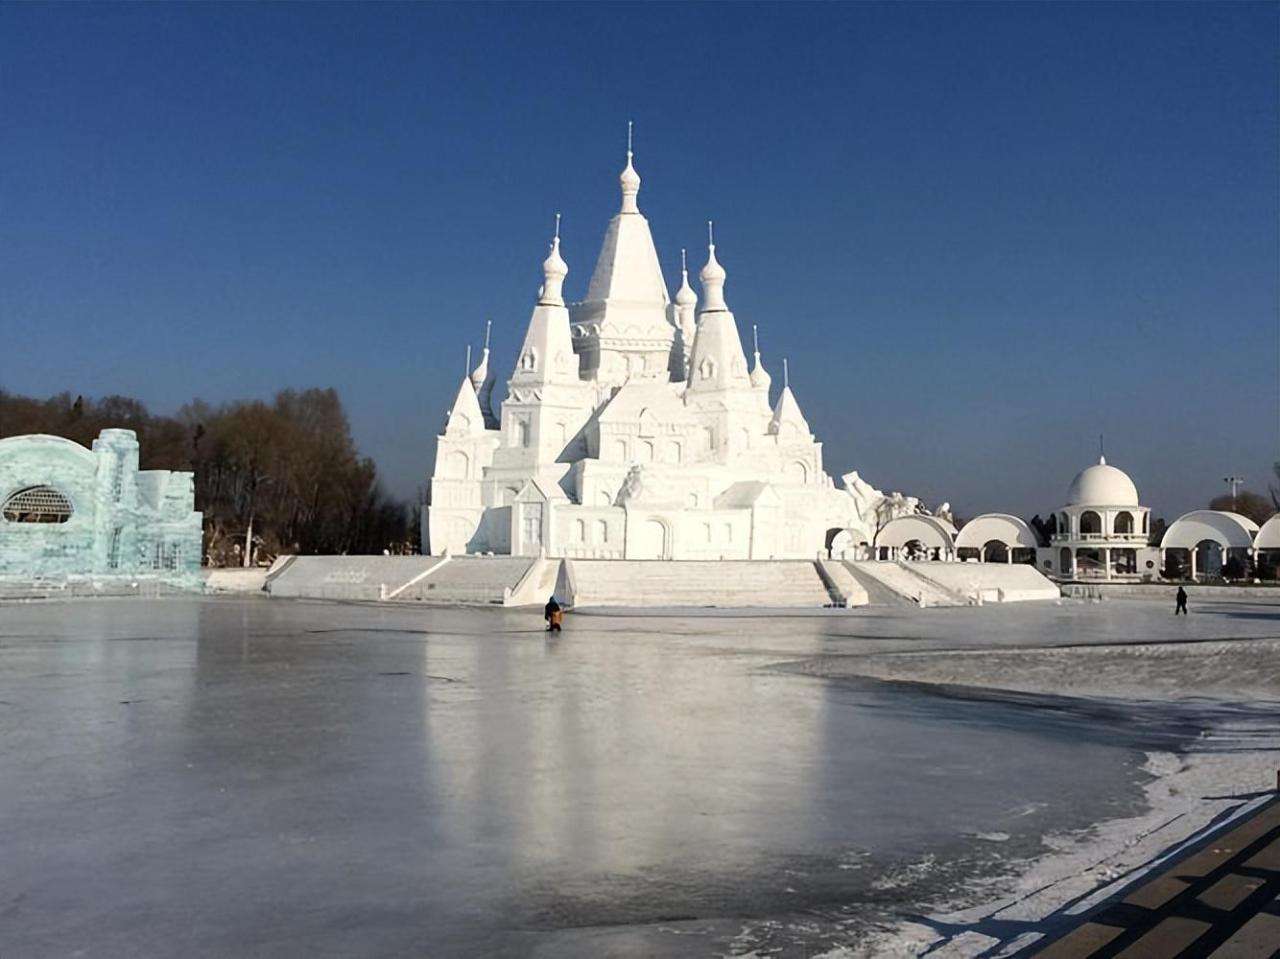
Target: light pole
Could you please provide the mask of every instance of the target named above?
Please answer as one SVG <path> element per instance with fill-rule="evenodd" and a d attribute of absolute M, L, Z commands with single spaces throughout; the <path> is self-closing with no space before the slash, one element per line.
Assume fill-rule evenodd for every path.
<path fill-rule="evenodd" d="M 1232 511 L 1234 512 L 1237 507 L 1237 498 L 1239 487 L 1244 483 L 1244 478 L 1232 475 L 1223 478 L 1224 483 L 1228 485 L 1231 491 L 1232 503 Z"/>

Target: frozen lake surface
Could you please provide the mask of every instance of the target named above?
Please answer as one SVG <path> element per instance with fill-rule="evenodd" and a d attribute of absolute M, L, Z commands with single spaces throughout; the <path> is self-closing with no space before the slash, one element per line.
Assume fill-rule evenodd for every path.
<path fill-rule="evenodd" d="M 1041 836 L 1129 814 L 1141 805 L 1145 751 L 1179 749 L 1211 721 L 1212 708 L 1086 703 L 1032 696 L 985 698 L 849 679 L 829 680 L 774 667 L 808 657 L 851 652 L 1005 645 L 1280 635 L 1277 610 L 1238 605 L 1173 622 L 1164 606 L 1139 602 L 946 610 L 873 610 L 807 617 L 569 616 L 564 634 L 549 639 L 537 614 L 496 610 L 401 608 L 250 599 L 92 601 L 0 607 L 0 956 L 703 956 L 757 951 L 798 957 L 856 941 L 867 925 L 980 893 L 981 883 L 1042 852 Z"/>

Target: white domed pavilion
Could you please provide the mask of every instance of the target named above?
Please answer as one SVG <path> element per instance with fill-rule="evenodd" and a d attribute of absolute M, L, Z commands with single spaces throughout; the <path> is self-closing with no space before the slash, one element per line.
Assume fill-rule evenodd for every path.
<path fill-rule="evenodd" d="M 1147 546 L 1149 534 L 1149 510 L 1140 504 L 1138 490 L 1129 476 L 1100 457 L 1098 462 L 1082 470 L 1072 481 L 1068 489 L 1065 503 L 1054 515 L 1055 531 L 1052 536 L 1053 565 L 1059 578 L 1086 579 L 1110 579 L 1140 576 L 1138 553 Z"/>

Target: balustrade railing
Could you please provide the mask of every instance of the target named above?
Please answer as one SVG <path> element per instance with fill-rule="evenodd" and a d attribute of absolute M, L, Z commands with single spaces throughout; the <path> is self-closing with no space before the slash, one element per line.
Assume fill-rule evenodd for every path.
<path fill-rule="evenodd" d="M 1052 541 L 1056 543 L 1068 541 L 1085 542 L 1121 542 L 1127 544 L 1147 545 L 1148 534 L 1138 532 L 1120 533 L 1094 533 L 1071 534 L 1057 533 L 1053 535 Z"/>

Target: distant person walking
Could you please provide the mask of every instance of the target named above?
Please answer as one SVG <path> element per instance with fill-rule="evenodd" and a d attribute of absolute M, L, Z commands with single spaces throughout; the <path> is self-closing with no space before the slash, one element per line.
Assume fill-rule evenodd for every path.
<path fill-rule="evenodd" d="M 1176 599 L 1175 616 L 1180 613 L 1185 615 L 1188 614 L 1187 605 L 1188 596 L 1184 588 L 1179 586 L 1176 595 Z"/>
<path fill-rule="evenodd" d="M 563 611 L 561 606 L 557 602 L 553 594 L 544 608 L 544 618 L 547 622 L 547 631 L 552 632 L 560 632 L 563 618 Z"/>

